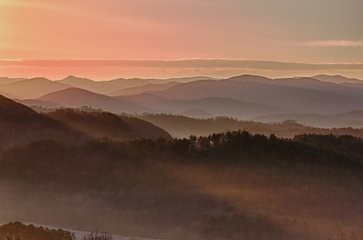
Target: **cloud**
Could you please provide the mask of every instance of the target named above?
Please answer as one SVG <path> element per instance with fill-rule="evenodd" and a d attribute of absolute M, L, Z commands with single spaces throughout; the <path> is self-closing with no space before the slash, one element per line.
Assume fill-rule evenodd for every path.
<path fill-rule="evenodd" d="M 343 40 L 326 40 L 322 41 L 314 41 L 303 44 L 306 46 L 317 47 L 363 47 L 363 41 L 359 41 Z"/>

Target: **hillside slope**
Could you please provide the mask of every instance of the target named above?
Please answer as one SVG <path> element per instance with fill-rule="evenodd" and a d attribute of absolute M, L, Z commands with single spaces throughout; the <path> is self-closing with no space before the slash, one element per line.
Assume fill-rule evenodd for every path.
<path fill-rule="evenodd" d="M 24 144 L 39 140 L 54 140 L 67 142 L 68 141 L 72 141 L 76 143 L 82 136 L 77 132 L 67 127 L 61 123 L 43 115 L 38 113 L 27 107 L 2 96 L 0 96 L 0 127 L 1 131 L 0 140 L 0 147 L 8 147 L 13 145 Z"/>
<path fill-rule="evenodd" d="M 154 139 L 163 138 L 171 141 L 171 136 L 165 131 L 160 128 L 142 120 L 136 119 L 129 117 L 118 116 L 111 113 L 100 111 L 94 111 L 86 112 L 74 109 L 60 109 L 46 114 L 51 118 L 63 123 L 68 126 L 94 138 L 106 138 L 118 141 L 127 141 L 145 138 L 146 139 Z"/>

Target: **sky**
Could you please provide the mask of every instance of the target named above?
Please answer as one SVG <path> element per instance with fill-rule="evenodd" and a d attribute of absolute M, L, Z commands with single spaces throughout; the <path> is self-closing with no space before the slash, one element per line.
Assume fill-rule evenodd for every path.
<path fill-rule="evenodd" d="M 31 75 L 35 68 L 19 66 L 18 60 L 114 60 L 118 59 L 131 60 L 157 59 L 162 60 L 187 59 L 234 59 L 310 63 L 363 63 L 363 29 L 361 24 L 363 19 L 363 1 L 359 0 L 183 0 L 47 0 L 0 0 L 0 59 L 14 60 L 14 66 L 0 65 L 0 73 L 11 75 L 15 71 Z M 57 73 L 52 77 L 59 77 L 63 74 Z M 50 64 L 42 67 L 54 67 Z M 36 74 L 42 74 L 39 68 Z"/>

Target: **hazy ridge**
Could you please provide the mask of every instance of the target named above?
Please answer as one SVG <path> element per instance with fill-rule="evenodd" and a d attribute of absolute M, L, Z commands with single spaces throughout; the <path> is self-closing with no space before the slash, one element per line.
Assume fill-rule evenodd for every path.
<path fill-rule="evenodd" d="M 243 75 L 224 79 L 216 79 L 205 77 L 197 77 L 162 79 L 119 79 L 103 81 L 99 81 L 71 76 L 59 81 L 51 81 L 43 78 L 31 79 L 15 79 L 2 78 L 4 83 L 0 85 L 0 92 L 29 106 L 39 106 L 47 108 L 87 106 L 117 113 L 159 113 L 186 114 L 197 118 L 226 116 L 243 120 L 253 120 L 267 122 L 272 122 L 288 120 L 295 120 L 301 123 L 318 127 L 362 127 L 361 120 L 356 113 L 363 111 L 363 81 L 357 79 L 340 76 L 319 75 L 310 77 L 301 77 L 272 79 L 260 76 Z M 344 120 L 337 115 L 345 115 Z"/>

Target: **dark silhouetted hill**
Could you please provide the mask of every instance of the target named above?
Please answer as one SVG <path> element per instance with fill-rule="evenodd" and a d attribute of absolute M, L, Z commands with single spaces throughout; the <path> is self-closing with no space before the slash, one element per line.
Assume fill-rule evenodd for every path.
<path fill-rule="evenodd" d="M 0 226 L 0 239 L 9 240 L 75 240 L 75 237 L 73 233 L 69 232 L 59 229 L 55 230 L 51 230 L 43 227 L 36 227 L 33 225 L 29 225 L 27 226 L 19 222 L 13 222 L 15 223 L 10 223 Z"/>
<path fill-rule="evenodd" d="M 0 147 L 9 147 L 13 145 L 25 144 L 31 142 L 41 140 L 56 140 L 65 142 L 70 141 L 76 143 L 81 137 L 79 133 L 67 127 L 61 123 L 36 112 L 30 108 L 2 96 L 0 96 L 0 127 L 1 131 L 0 140 Z"/>
<path fill-rule="evenodd" d="M 167 140 L 171 140 L 171 136 L 165 131 L 145 121 L 129 117 L 119 116 L 107 112 L 99 111 L 89 111 L 87 112 L 75 109 L 59 109 L 55 111 L 47 114 L 50 118 L 54 119 L 93 138 L 107 138 L 118 141 L 127 141 L 144 138 L 147 139 L 154 139 L 163 138 Z"/>

